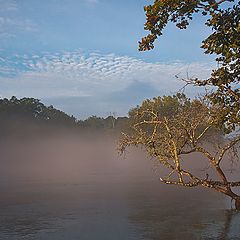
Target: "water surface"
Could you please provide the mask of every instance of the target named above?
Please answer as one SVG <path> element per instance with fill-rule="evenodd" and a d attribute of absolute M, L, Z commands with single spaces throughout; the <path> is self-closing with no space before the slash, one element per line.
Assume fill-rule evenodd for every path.
<path fill-rule="evenodd" d="M 128 154 L 126 159 L 120 158 L 116 153 L 114 147 L 114 141 L 110 139 L 94 139 L 85 140 L 74 137 L 64 137 L 35 140 L 17 141 L 7 140 L 0 143 L 2 154 L 0 176 L 0 240 L 7 240 L 35 239 L 40 240 L 83 240 L 87 239 L 108 240 L 120 240 L 129 239 L 136 240 L 145 239 L 149 240 L 174 239 L 240 239 L 240 215 L 229 209 L 230 203 L 222 195 L 202 188 L 192 189 L 187 189 L 171 186 L 167 186 L 160 184 L 156 170 L 152 161 L 146 158 L 143 152 L 134 150 Z"/>

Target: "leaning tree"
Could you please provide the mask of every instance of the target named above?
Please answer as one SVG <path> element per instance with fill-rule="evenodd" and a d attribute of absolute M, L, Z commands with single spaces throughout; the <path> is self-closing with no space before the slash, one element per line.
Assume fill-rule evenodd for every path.
<path fill-rule="evenodd" d="M 169 171 L 168 175 L 160 180 L 167 184 L 174 184 L 187 187 L 202 186 L 216 190 L 227 195 L 235 200 L 236 209 L 240 210 L 240 197 L 232 189 L 240 186 L 240 179 L 234 181 L 230 180 L 223 168 L 224 159 L 228 160 L 233 158 L 225 158 L 226 153 L 231 153 L 238 160 L 237 154 L 239 150 L 240 134 L 240 92 L 239 88 L 240 82 L 240 2 L 231 0 L 155 0 L 153 4 L 144 7 L 146 17 L 145 30 L 149 31 L 148 35 L 139 42 L 139 51 L 153 50 L 155 41 L 162 35 L 164 29 L 169 22 L 173 22 L 180 29 L 186 29 L 194 17 L 198 14 L 202 15 L 206 20 L 205 24 L 212 29 L 212 33 L 201 43 L 206 54 L 212 54 L 216 56 L 217 67 L 212 72 L 208 79 L 182 79 L 188 84 L 192 84 L 196 86 L 210 86 L 212 91 L 205 98 L 207 102 L 196 100 L 191 101 L 180 95 L 172 97 L 156 98 L 144 101 L 142 105 L 129 112 L 132 125 L 132 131 L 128 134 L 124 134 L 120 144 L 121 152 L 129 145 L 141 145 L 145 147 L 149 155 L 156 157 L 162 165 L 166 167 Z M 214 174 L 211 178 L 207 172 L 204 177 L 194 174 L 185 168 L 183 156 L 196 152 L 202 154 L 208 161 Z M 213 129 L 221 129 L 222 137 L 220 142 L 214 139 Z M 172 110 L 166 111 L 166 104 L 168 105 L 170 100 Z M 206 143 L 205 139 L 212 140 L 210 145 Z"/>
<path fill-rule="evenodd" d="M 218 119 L 212 114 L 220 110 L 204 99 L 198 99 L 190 100 L 183 94 L 178 94 L 175 96 L 171 96 L 157 97 L 151 100 L 145 100 L 142 105 L 132 109 L 129 113 L 129 118 L 131 125 L 131 129 L 128 133 L 124 132 L 119 144 L 119 149 L 121 153 L 125 152 L 126 148 L 130 146 L 142 146 L 147 152 L 151 156 L 155 158 L 164 170 L 164 176 L 161 176 L 160 181 L 166 184 L 172 184 L 187 187 L 193 187 L 202 186 L 222 193 L 234 199 L 236 208 L 240 210 L 240 196 L 232 189 L 240 186 L 240 179 L 229 181 L 225 170 L 230 167 L 237 167 L 230 165 L 222 165 L 225 160 L 228 153 L 227 159 L 236 160 L 238 151 L 236 149 L 237 145 L 240 140 L 240 136 L 223 136 L 224 124 L 220 127 Z M 201 154 L 201 159 L 205 161 L 205 165 L 199 165 L 204 168 L 196 170 L 199 160 L 194 153 Z M 190 154 L 190 161 L 185 157 Z"/>

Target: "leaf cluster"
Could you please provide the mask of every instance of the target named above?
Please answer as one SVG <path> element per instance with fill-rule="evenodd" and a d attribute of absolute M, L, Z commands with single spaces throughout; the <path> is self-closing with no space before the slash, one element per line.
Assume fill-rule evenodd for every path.
<path fill-rule="evenodd" d="M 191 100 L 183 94 L 176 94 L 178 95 L 159 97 L 153 98 L 152 100 L 148 99 L 144 101 L 141 106 L 138 106 L 129 112 L 129 119 L 132 129 L 129 135 L 125 134 L 121 142 L 121 151 L 124 151 L 127 146 L 134 145 L 142 145 L 151 156 L 157 157 L 164 162 L 173 159 L 178 155 L 187 150 L 193 147 L 204 137 L 202 133 L 207 129 L 214 128 L 214 122 L 211 117 L 209 108 L 203 101 L 195 99 L 196 100 Z"/>
<path fill-rule="evenodd" d="M 222 110 L 215 116 L 218 120 L 220 124 L 225 124 L 226 133 L 229 133 L 239 128 L 240 124 L 240 38 L 240 1 L 228 0 L 178 0 L 155 0 L 153 4 L 145 7 L 146 17 L 145 30 L 151 32 L 139 42 L 139 50 L 143 51 L 152 49 L 157 38 L 162 35 L 164 29 L 169 22 L 175 23 L 178 28 L 185 29 L 196 14 L 207 16 L 206 25 L 212 29 L 212 33 L 202 42 L 202 47 L 206 54 L 212 54 L 216 55 L 216 60 L 218 64 L 218 68 L 212 71 L 210 78 L 206 79 L 189 79 L 191 83 L 197 86 L 208 86 L 213 87 L 214 91 L 208 96 L 212 103 Z"/>

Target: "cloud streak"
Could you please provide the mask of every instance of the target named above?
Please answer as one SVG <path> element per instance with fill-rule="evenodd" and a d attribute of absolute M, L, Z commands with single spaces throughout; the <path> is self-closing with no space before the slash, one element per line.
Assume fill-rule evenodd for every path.
<path fill-rule="evenodd" d="M 15 11 L 19 8 L 17 8 L 17 4 L 16 1 L 12 0 L 0 0 L 0 12 L 4 12 L 8 11 L 7 12 L 11 11 Z"/>
<path fill-rule="evenodd" d="M 33 32 L 37 30 L 37 26 L 29 19 L 22 17 L 18 17 L 17 14 L 13 15 L 12 12 L 19 12 L 18 6 L 16 1 L 12 1 L 0 0 L 0 33 L 1 39 L 7 39 L 16 37 L 16 32 L 20 31 L 23 32 Z"/>
<path fill-rule="evenodd" d="M 41 99 L 66 98 L 81 98 L 86 97 L 99 100 L 111 95 L 114 102 L 114 95 L 125 94 L 131 95 L 131 86 L 144 85 L 149 86 L 154 90 L 154 94 L 159 91 L 159 94 L 170 94 L 179 90 L 183 84 L 175 78 L 175 74 L 186 78 L 187 72 L 190 77 L 196 77 L 207 78 L 212 68 L 211 64 L 207 63 L 196 63 L 186 64 L 181 62 L 165 63 L 148 63 L 141 60 L 125 56 L 117 56 L 113 54 L 106 55 L 102 55 L 98 53 L 85 54 L 80 51 L 74 51 L 72 52 L 65 52 L 52 54 L 46 53 L 39 55 L 17 55 L 6 58 L 0 58 L 0 69 L 1 73 L 0 82 L 0 95 L 9 97 L 15 95 L 22 97 L 25 96 L 33 96 Z M 144 93 L 144 89 L 140 89 L 139 95 L 145 97 Z"/>

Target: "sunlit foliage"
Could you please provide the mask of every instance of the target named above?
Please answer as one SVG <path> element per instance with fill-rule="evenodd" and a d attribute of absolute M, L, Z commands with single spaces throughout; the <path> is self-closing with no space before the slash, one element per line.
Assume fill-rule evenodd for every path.
<path fill-rule="evenodd" d="M 167 174 L 160 178 L 161 182 L 168 184 L 172 184 L 187 187 L 192 187 L 201 186 L 212 189 L 225 194 L 236 200 L 236 208 L 239 208 L 239 196 L 233 192 L 231 188 L 240 186 L 240 181 L 229 181 L 221 166 L 222 161 L 227 153 L 232 152 L 233 159 L 237 157 L 235 148 L 240 140 L 240 136 L 227 138 L 223 138 L 222 128 L 219 128 L 219 123 L 212 113 L 216 111 L 208 101 L 201 99 L 190 100 L 183 94 L 179 94 L 172 96 L 157 97 L 151 100 L 146 100 L 139 106 L 133 109 L 129 113 L 129 120 L 132 127 L 131 131 L 123 133 L 123 136 L 119 144 L 119 149 L 121 153 L 125 152 L 126 148 L 130 146 L 140 146 L 144 148 L 149 155 L 157 159 L 160 166 L 166 170 Z M 198 175 L 187 168 L 185 164 L 186 156 L 192 153 L 196 153 L 201 154 L 202 158 L 207 160 L 213 176 L 209 176 L 208 170 L 202 169 L 205 175 Z M 214 174 L 220 178 L 214 180 Z M 190 164 L 194 164 L 194 156 Z M 209 150 L 209 142 L 212 146 Z"/>
<path fill-rule="evenodd" d="M 212 103 L 221 106 L 221 114 L 218 114 L 219 121 L 225 124 L 225 129 L 228 133 L 237 129 L 240 125 L 240 92 L 239 88 L 240 82 L 240 2 L 232 0 L 184 0 L 155 0 L 153 4 L 145 6 L 146 20 L 145 27 L 150 33 L 139 42 L 139 50 L 144 51 L 154 48 L 154 43 L 157 38 L 163 34 L 163 31 L 169 22 L 173 22 L 180 29 L 186 29 L 195 15 L 199 14 L 203 15 L 206 20 L 206 26 L 212 29 L 212 33 L 207 38 L 203 40 L 201 47 L 204 49 L 206 54 L 214 54 L 219 67 L 213 71 L 209 79 L 186 79 L 186 82 L 198 86 L 209 86 L 214 87 L 214 92 L 208 95 Z"/>

